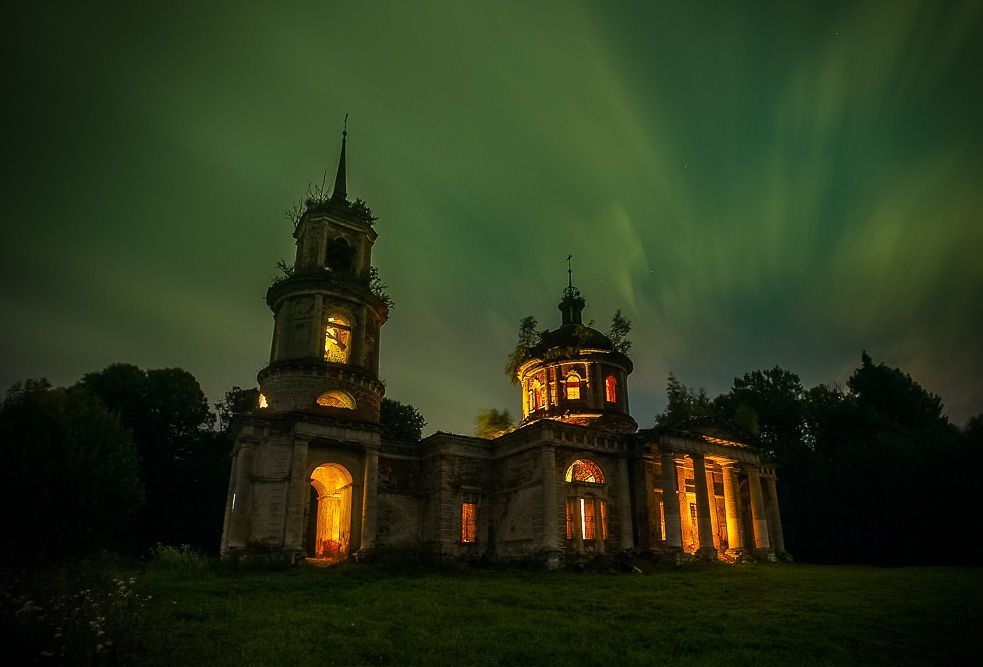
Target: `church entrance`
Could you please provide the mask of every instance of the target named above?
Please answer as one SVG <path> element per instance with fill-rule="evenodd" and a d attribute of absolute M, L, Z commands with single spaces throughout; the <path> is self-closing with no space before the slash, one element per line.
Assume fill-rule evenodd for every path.
<path fill-rule="evenodd" d="M 316 468 L 311 476 L 310 506 L 309 507 L 306 545 L 309 556 L 315 558 L 333 558 L 342 557 L 348 554 L 351 528 L 351 507 L 352 477 L 345 468 L 337 464 L 325 464 Z"/>

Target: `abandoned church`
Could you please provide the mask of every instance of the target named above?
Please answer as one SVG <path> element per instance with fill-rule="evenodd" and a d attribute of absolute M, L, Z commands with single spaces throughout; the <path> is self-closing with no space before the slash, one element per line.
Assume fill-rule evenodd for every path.
<path fill-rule="evenodd" d="M 370 211 L 359 201 L 347 200 L 344 138 L 332 196 L 309 204 L 295 227 L 296 257 L 293 271 L 270 287 L 265 298 L 275 317 L 269 364 L 258 374 L 259 396 L 253 408 L 233 423 L 234 448 L 221 547 L 225 559 L 296 559 L 355 556 L 388 547 L 414 546 L 452 557 L 540 558 L 553 565 L 567 560 L 628 550 L 669 557 L 733 560 L 785 558 L 774 468 L 745 438 L 714 428 L 639 430 L 629 411 L 628 380 L 634 365 L 604 334 L 582 323 L 585 299 L 570 279 L 561 294 L 559 327 L 543 334 L 516 366 L 524 416 L 517 429 L 492 439 L 437 432 L 419 442 L 393 441 L 383 436 L 379 421 L 384 385 L 379 377 L 379 340 L 388 315 L 387 302 L 371 290 L 371 253 L 377 237 Z"/>

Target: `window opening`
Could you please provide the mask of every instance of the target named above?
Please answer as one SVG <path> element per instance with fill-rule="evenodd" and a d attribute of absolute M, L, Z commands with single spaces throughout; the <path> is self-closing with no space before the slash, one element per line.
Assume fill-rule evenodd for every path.
<path fill-rule="evenodd" d="M 341 363 L 347 363 L 350 355 L 351 329 L 349 321 L 341 315 L 335 314 L 328 317 L 325 332 L 325 359 L 330 362 Z"/>
<path fill-rule="evenodd" d="M 573 462 L 566 472 L 565 479 L 566 482 L 583 482 L 597 484 L 604 484 L 605 480 L 604 476 L 600 468 L 594 461 L 587 459 L 580 459 Z"/>
<path fill-rule="evenodd" d="M 476 540 L 476 504 L 466 502 L 462 504 L 462 524 L 461 541 L 464 543 L 474 543 Z"/>
<path fill-rule="evenodd" d="M 605 381 L 606 401 L 612 403 L 617 402 L 617 382 L 613 375 L 608 375 Z"/>
<path fill-rule="evenodd" d="M 533 400 L 533 410 L 537 410 L 543 407 L 543 388 L 539 380 L 533 380 L 532 386 Z"/>
<path fill-rule="evenodd" d="M 333 390 L 324 393 L 319 396 L 316 401 L 317 405 L 324 407 L 334 407 L 354 410 L 356 406 L 354 398 L 346 392 L 338 390 Z"/>
<path fill-rule="evenodd" d="M 575 400 L 580 399 L 580 390 L 581 378 L 575 373 L 571 373 L 566 376 L 566 398 L 569 400 Z"/>
<path fill-rule="evenodd" d="M 461 518 L 461 543 L 475 543 L 477 534 L 477 507 L 478 497 L 476 493 L 462 493 Z"/>
<path fill-rule="evenodd" d="M 325 265 L 331 272 L 349 273 L 353 272 L 355 260 L 355 249 L 344 239 L 339 237 L 328 241 L 326 248 L 325 261 Z"/>

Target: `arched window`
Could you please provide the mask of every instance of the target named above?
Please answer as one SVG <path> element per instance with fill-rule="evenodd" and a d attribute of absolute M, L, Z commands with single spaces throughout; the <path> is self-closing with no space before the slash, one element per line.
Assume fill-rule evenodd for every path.
<path fill-rule="evenodd" d="M 350 355 L 351 329 L 349 321 L 343 316 L 339 314 L 335 314 L 328 317 L 325 329 L 325 350 L 324 357 L 328 362 L 347 363 Z"/>
<path fill-rule="evenodd" d="M 539 380 L 534 379 L 532 383 L 532 410 L 537 410 L 544 406 L 543 393 L 543 388 Z"/>
<path fill-rule="evenodd" d="M 354 271 L 355 257 L 355 250 L 345 239 L 340 237 L 328 241 L 326 248 L 325 259 L 325 265 L 331 272 L 350 273 Z"/>
<path fill-rule="evenodd" d="M 319 396 L 316 401 L 317 405 L 324 407 L 334 407 L 354 410 L 356 406 L 354 398 L 346 392 L 338 390 L 332 390 L 324 393 Z"/>
<path fill-rule="evenodd" d="M 565 384 L 566 388 L 566 398 L 569 400 L 575 400 L 580 398 L 580 388 L 581 380 L 578 374 L 572 372 L 567 375 Z"/>
<path fill-rule="evenodd" d="M 607 504 L 603 499 L 603 491 L 588 491 L 581 486 L 573 486 L 566 502 L 566 536 L 568 541 L 580 540 L 587 541 L 602 541 L 607 539 Z M 578 459 L 571 464 L 565 475 L 565 482 L 570 483 L 603 485 L 605 480 L 603 473 L 597 463 L 588 459 Z"/>
<path fill-rule="evenodd" d="M 595 484 L 605 484 L 605 479 L 600 467 L 594 461 L 587 459 L 578 459 L 572 463 L 566 472 L 565 479 L 566 482 L 583 482 Z"/>
<path fill-rule="evenodd" d="M 613 375 L 608 375 L 605 380 L 606 401 L 610 403 L 617 403 L 617 381 Z"/>

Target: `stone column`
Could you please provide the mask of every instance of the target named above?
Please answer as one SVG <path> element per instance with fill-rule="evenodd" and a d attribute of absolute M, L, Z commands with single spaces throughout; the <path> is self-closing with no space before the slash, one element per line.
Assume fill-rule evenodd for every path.
<path fill-rule="evenodd" d="M 768 528 L 771 539 L 771 543 L 776 554 L 780 556 L 786 553 L 785 548 L 779 508 L 776 480 L 774 476 L 768 476 L 763 478 L 768 497 L 766 504 L 766 513 L 768 520 Z"/>
<path fill-rule="evenodd" d="M 770 543 L 766 516 L 763 502 L 759 469 L 752 466 L 748 471 L 754 541 L 755 555 L 768 560 L 774 560 L 774 554 Z"/>
<path fill-rule="evenodd" d="M 694 467 L 695 492 L 697 504 L 697 522 L 699 545 L 695 556 L 703 559 L 712 560 L 717 558 L 717 551 L 713 545 L 713 536 L 708 493 L 705 460 L 703 454 L 693 454 L 691 457 Z"/>
<path fill-rule="evenodd" d="M 541 470 L 543 490 L 543 525 L 542 548 L 547 551 L 559 551 L 557 517 L 556 482 L 555 451 L 553 447 L 548 446 L 541 449 Z"/>
<path fill-rule="evenodd" d="M 371 550 L 375 545 L 375 540 L 377 532 L 378 477 L 378 450 L 374 448 L 367 448 L 365 459 L 365 479 L 363 492 L 361 550 Z"/>
<path fill-rule="evenodd" d="M 683 551 L 689 553 L 688 548 L 692 546 L 694 554 L 697 547 L 696 542 L 696 528 L 687 490 L 685 461 L 676 460 L 676 475 L 678 483 L 677 498 L 680 511 L 680 515 L 682 534 Z"/>
<path fill-rule="evenodd" d="M 362 545 L 362 523 L 364 496 L 364 473 L 360 478 L 353 475 L 353 481 L 351 487 L 351 503 L 349 515 L 350 534 L 349 545 L 349 554 L 354 555 L 357 557 Z"/>
<path fill-rule="evenodd" d="M 304 549 L 303 541 L 305 508 L 308 503 L 310 487 L 310 480 L 307 474 L 307 456 L 308 442 L 306 438 L 295 438 L 294 442 L 288 487 L 284 544 L 285 549 L 296 553 L 298 557 L 303 553 Z"/>
<path fill-rule="evenodd" d="M 594 498 L 586 501 L 593 503 L 594 517 L 595 548 L 597 553 L 605 553 L 603 517 L 601 508 L 602 502 L 600 499 Z"/>
<path fill-rule="evenodd" d="M 568 498 L 567 501 L 572 522 L 574 551 L 578 553 L 583 553 L 584 549 L 583 520 L 583 511 L 580 498 Z"/>
<path fill-rule="evenodd" d="M 738 487 L 735 478 L 736 472 L 734 464 L 724 464 L 723 469 L 723 481 L 728 540 L 728 547 L 727 554 L 735 558 L 741 558 L 745 553 L 741 534 L 739 500 L 737 492 Z"/>
<path fill-rule="evenodd" d="M 639 536 L 639 542 L 637 546 L 651 550 L 657 550 L 661 537 L 661 522 L 659 510 L 659 498 L 655 489 L 654 470 L 654 462 L 645 456 L 640 463 L 638 469 L 640 473 L 634 487 L 634 491 L 639 502 L 634 515 Z"/>
<path fill-rule="evenodd" d="M 251 440 L 242 440 L 236 459 L 236 482 L 232 500 L 233 506 L 230 519 L 230 530 L 226 546 L 230 548 L 238 548 L 245 547 L 249 540 L 251 531 L 253 506 L 252 500 L 253 494 L 253 475 L 258 442 Z"/>
<path fill-rule="evenodd" d="M 623 458 L 619 458 L 617 467 L 618 473 L 619 492 L 618 497 L 620 525 L 620 548 L 623 550 L 628 550 L 634 547 L 633 525 L 631 513 L 631 497 L 629 483 L 629 477 L 627 464 L 627 460 Z"/>
<path fill-rule="evenodd" d="M 682 551 L 682 534 L 680 516 L 680 509 L 676 471 L 676 462 L 671 452 L 662 452 L 661 459 L 663 478 L 663 502 L 665 519 L 666 539 L 666 545 L 669 550 Z"/>
<path fill-rule="evenodd" d="M 544 401 L 544 406 L 548 411 L 553 405 L 554 396 L 553 394 L 554 388 L 551 382 L 551 374 L 552 368 L 547 367 L 545 372 Z"/>
<path fill-rule="evenodd" d="M 717 503 L 714 489 L 713 472 L 708 469 L 706 475 L 711 523 L 711 530 L 713 538 L 713 546 L 719 551 L 721 547 L 718 526 L 718 518 Z"/>

